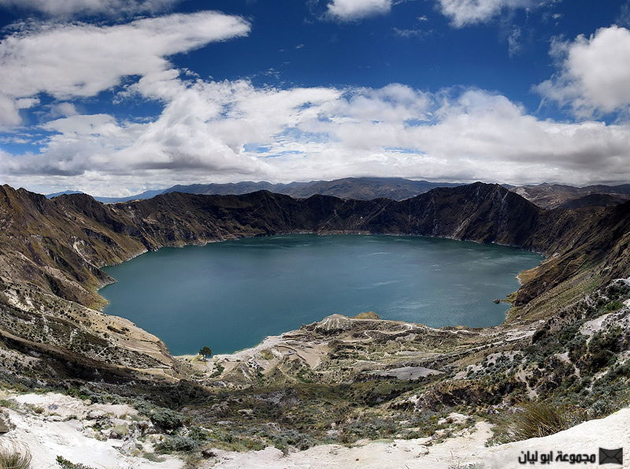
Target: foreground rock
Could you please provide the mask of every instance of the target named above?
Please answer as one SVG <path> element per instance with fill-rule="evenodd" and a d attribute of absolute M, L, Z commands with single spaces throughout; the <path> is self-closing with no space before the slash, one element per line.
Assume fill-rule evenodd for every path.
<path fill-rule="evenodd" d="M 130 468 L 147 469 L 154 468 L 175 469 L 184 467 L 184 462 L 179 458 L 154 454 L 154 446 L 160 437 L 159 433 L 152 433 L 152 424 L 147 418 L 140 415 L 137 410 L 126 405 L 116 405 L 94 404 L 86 401 L 55 393 L 21 395 L 5 392 L 4 404 L 11 406 L 6 411 L 14 424 L 12 429 L 0 437 L 0 443 L 17 442 L 17 448 L 27 448 L 32 456 L 32 468 L 59 467 L 57 461 L 59 456 L 75 464 L 83 464 L 89 467 L 105 467 L 109 469 Z M 125 428 L 124 435 L 114 438 L 111 434 L 114 428 Z"/>
<path fill-rule="evenodd" d="M 320 446 L 301 452 L 291 453 L 285 457 L 279 450 L 271 449 L 245 454 L 220 454 L 217 464 L 202 466 L 226 469 L 242 469 L 252 467 L 263 469 L 281 468 L 288 469 L 301 469 L 305 467 L 313 469 L 376 469 L 387 468 L 448 469 L 469 467 L 491 469 L 502 469 L 523 467 L 519 460 L 523 460 L 523 453 L 553 454 L 557 457 L 559 453 L 579 455 L 594 454 L 599 458 L 599 448 L 626 448 L 626 454 L 630 444 L 630 407 L 603 419 L 589 421 L 565 431 L 550 436 L 490 447 L 485 446 L 491 435 L 490 426 L 484 422 L 479 422 L 471 429 L 467 429 L 440 443 L 436 443 L 429 438 L 410 440 L 396 440 L 384 442 L 372 442 L 350 447 L 335 445 Z M 549 467 L 539 462 L 526 467 Z M 554 466 L 562 467 L 563 463 L 554 461 Z M 597 467 L 589 464 L 580 467 Z"/>
<path fill-rule="evenodd" d="M 630 444 L 630 408 L 626 408 L 604 419 L 590 421 L 551 436 L 495 446 L 485 446 L 492 436 L 491 425 L 483 421 L 454 432 L 446 439 L 443 435 L 405 440 L 394 439 L 376 442 L 363 441 L 352 446 L 330 445 L 317 446 L 304 451 L 292 451 L 287 454 L 275 448 L 239 453 L 217 449 L 206 453 L 207 458 L 195 461 L 197 468 L 245 469 L 255 467 L 261 469 L 335 468 L 344 469 L 426 468 L 449 469 L 456 467 L 472 467 L 498 469 L 522 467 L 518 460 L 527 452 L 533 453 L 598 454 L 599 448 L 628 448 Z M 150 426 L 133 408 L 123 405 L 90 404 L 78 399 L 53 393 L 48 394 L 4 395 L 13 406 L 9 413 L 17 426 L 0 438 L 0 443 L 16 441 L 27 447 L 33 457 L 33 467 L 57 467 L 56 462 L 59 456 L 71 463 L 111 469 L 136 468 L 157 468 L 172 469 L 183 468 L 186 463 L 182 458 L 154 454 L 154 443 L 160 439 L 160 434 L 143 434 L 132 427 L 143 423 Z M 109 426 L 133 429 L 119 438 L 106 437 Z M 460 424 L 467 417 L 453 413 L 449 419 Z M 546 467 L 539 464 L 528 464 L 527 467 Z"/>

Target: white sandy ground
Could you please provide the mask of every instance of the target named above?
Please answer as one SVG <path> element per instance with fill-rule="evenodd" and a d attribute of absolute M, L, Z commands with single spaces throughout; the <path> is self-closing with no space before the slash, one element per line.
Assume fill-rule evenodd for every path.
<path fill-rule="evenodd" d="M 89 436 L 91 431 L 83 422 L 89 416 L 96 420 L 101 416 L 109 418 L 116 422 L 127 422 L 137 414 L 137 410 L 125 405 L 115 405 L 89 404 L 85 401 L 56 393 L 45 394 L 5 395 L 4 397 L 26 405 L 17 410 L 8 410 L 11 421 L 17 428 L 0 437 L 0 443 L 9 440 L 28 447 L 32 455 L 32 469 L 60 469 L 55 459 L 59 455 L 76 464 L 85 464 L 96 469 L 152 469 L 179 469 L 185 465 L 181 460 L 171 457 L 165 457 L 163 462 L 159 463 L 125 454 L 131 452 L 135 446 L 135 441 L 116 439 L 98 440 Z"/>
<path fill-rule="evenodd" d="M 588 468 L 601 467 L 613 469 L 622 467 L 630 469 L 630 408 L 626 408 L 604 419 L 590 421 L 551 436 L 486 448 L 485 443 L 491 435 L 490 426 L 485 422 L 477 423 L 472 431 L 464 431 L 462 435 L 438 444 L 427 445 L 429 439 L 397 440 L 390 442 L 373 442 L 360 446 L 349 448 L 337 445 L 318 446 L 302 452 L 293 453 L 284 457 L 280 451 L 273 448 L 242 454 L 220 454 L 221 462 L 211 467 L 225 469 L 247 468 L 266 469 L 383 469 L 387 468 L 416 469 L 457 469 L 472 468 L 503 469 L 529 467 L 574 467 L 569 463 L 555 462 L 551 465 L 533 464 L 521 465 L 518 460 L 523 457 L 523 452 L 553 453 L 599 454 L 599 447 L 610 449 L 624 448 L 624 466 L 579 464 L 579 467 Z"/>
<path fill-rule="evenodd" d="M 349 447 L 338 445 L 324 445 L 286 455 L 274 448 L 245 453 L 239 453 L 215 450 L 217 457 L 205 461 L 199 468 L 236 469 L 385 469 L 389 468 L 414 469 L 456 469 L 473 468 L 504 469 L 524 467 L 573 467 L 570 463 L 555 462 L 551 465 L 531 464 L 521 465 L 518 460 L 527 451 L 540 453 L 557 452 L 580 454 L 598 454 L 599 447 L 610 449 L 624 448 L 625 466 L 579 464 L 578 467 L 612 469 L 623 467 L 630 468 L 630 408 L 626 408 L 604 419 L 590 421 L 551 436 L 486 448 L 485 443 L 491 435 L 490 424 L 480 421 L 471 429 L 440 443 L 430 438 L 371 442 Z M 85 420 L 100 415 L 106 416 L 114 421 L 129 422 L 138 412 L 125 405 L 90 405 L 84 401 L 55 393 L 41 394 L 7 395 L 3 397 L 28 405 L 16 410 L 9 410 L 10 418 L 17 428 L 0 437 L 0 442 L 11 440 L 28 446 L 33 456 L 33 469 L 59 468 L 54 459 L 59 455 L 75 463 L 82 463 L 94 468 L 115 469 L 178 469 L 184 467 L 184 462 L 174 457 L 166 457 L 159 463 L 131 455 L 136 442 L 132 439 L 109 439 L 102 441 L 93 438 Z"/>

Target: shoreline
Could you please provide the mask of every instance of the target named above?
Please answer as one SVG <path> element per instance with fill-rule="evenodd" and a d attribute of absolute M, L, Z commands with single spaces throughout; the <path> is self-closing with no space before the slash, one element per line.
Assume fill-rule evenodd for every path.
<path fill-rule="evenodd" d="M 497 303 L 495 294 L 489 294 L 488 299 L 488 313 L 490 317 L 496 316 L 496 320 L 489 323 L 485 320 L 486 325 L 475 325 L 476 316 L 472 316 L 468 318 L 469 323 L 466 323 L 465 317 L 453 322 L 448 322 L 442 321 L 441 325 L 430 324 L 430 327 L 437 328 L 444 328 L 460 326 L 470 328 L 491 327 L 495 327 L 505 323 L 510 306 L 508 297 L 513 294 L 512 288 L 507 289 L 506 297 L 499 300 L 499 307 L 506 309 L 500 313 L 494 309 L 493 303 Z M 419 236 L 413 236 L 389 234 L 385 235 L 362 235 L 348 234 L 338 235 L 326 234 L 322 235 L 313 233 L 286 233 L 281 235 L 266 237 L 252 237 L 238 238 L 233 240 L 213 241 L 212 244 L 227 241 L 237 241 L 250 239 L 251 240 L 256 239 L 264 242 L 273 238 L 292 237 L 300 241 L 299 237 L 304 235 L 309 236 L 328 236 L 332 237 L 339 236 L 343 238 L 350 239 L 354 237 L 358 237 L 357 241 L 362 241 L 366 238 L 372 237 L 377 238 L 385 236 L 389 239 L 398 238 L 404 241 L 405 239 L 410 240 L 419 239 L 436 240 L 440 241 L 445 240 L 449 242 L 459 242 L 459 240 L 453 240 L 449 238 L 442 238 Z M 423 318 L 428 314 L 424 309 L 417 315 L 417 319 L 410 319 L 404 316 L 402 317 L 394 315 L 393 317 L 384 316 L 381 318 L 385 320 L 409 322 L 423 325 L 427 324 L 427 320 L 435 322 L 435 318 Z M 314 317 L 309 317 L 301 323 L 306 324 L 319 321 L 326 317 L 335 311 L 335 305 L 331 304 L 328 311 L 322 311 L 320 316 Z M 245 349 L 255 347 L 261 342 L 265 340 L 265 335 L 258 340 L 243 344 L 232 352 L 221 352 L 224 354 L 233 354 Z M 287 326 L 281 327 L 276 330 L 271 332 L 270 336 L 276 336 L 295 329 L 300 326 L 291 324 Z M 107 305 L 101 311 L 105 314 L 122 317 L 136 323 L 120 312 L 113 314 L 107 312 Z M 195 349 L 186 351 L 173 353 L 173 356 L 191 355 L 195 353 L 197 346 Z M 425 245 L 424 243 L 417 246 L 421 253 L 424 249 L 431 250 L 431 244 Z M 361 312 L 364 308 L 358 307 L 353 311 L 343 313 L 349 316 Z M 416 247 L 415 243 L 409 244 L 403 243 L 412 253 Z M 191 247 L 195 245 L 187 245 L 185 246 L 177 246 L 178 249 Z M 463 245 L 459 244 L 456 248 L 469 249 Z M 159 333 L 151 333 L 163 340 Z M 423 266 L 417 266 L 418 271 L 422 272 Z M 517 287 L 521 285 L 517 275 Z M 489 244 L 486 248 L 493 249 L 493 245 Z M 514 255 L 518 255 L 521 250 L 519 248 Z M 476 245 L 484 246 L 482 243 L 473 243 Z M 470 279 L 472 283 L 472 287 L 474 287 L 474 279 Z M 507 253 L 506 252 L 505 256 L 509 256 L 513 254 Z M 204 345 L 200 341 L 199 347 Z M 211 243 L 196 246 L 205 246 Z M 211 343 L 204 344 L 209 345 L 213 348 Z M 444 309 L 441 304 L 439 309 Z M 172 314 L 178 314 L 174 310 Z M 169 248 L 169 245 L 164 248 Z M 475 313 L 478 315 L 482 313 Z M 529 259 L 523 261 L 529 261 Z M 473 321 L 471 325 L 470 321 Z M 511 249 L 513 248 L 506 246 Z M 437 303 L 435 306 L 438 307 Z"/>

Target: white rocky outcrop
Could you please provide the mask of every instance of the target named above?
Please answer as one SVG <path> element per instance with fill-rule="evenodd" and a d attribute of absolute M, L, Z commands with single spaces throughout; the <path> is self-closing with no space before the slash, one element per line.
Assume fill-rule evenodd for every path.
<path fill-rule="evenodd" d="M 322 445 L 284 456 L 281 451 L 273 448 L 247 453 L 219 453 L 219 460 L 216 464 L 204 466 L 220 469 L 242 469 L 254 467 L 258 469 L 385 469 L 390 468 L 427 469 L 460 469 L 471 468 L 498 469 L 551 467 L 540 462 L 542 454 L 548 455 L 551 451 L 555 457 L 552 467 L 575 467 L 570 464 L 555 460 L 559 453 L 570 455 L 596 455 L 596 465 L 581 463 L 578 467 L 589 468 L 599 467 L 599 447 L 608 449 L 625 448 L 624 468 L 630 467 L 630 409 L 629 407 L 603 419 L 592 420 L 550 436 L 490 447 L 484 446 L 492 434 L 490 425 L 486 422 L 479 422 L 471 430 L 467 429 L 441 443 L 436 443 L 429 438 L 371 442 L 351 447 L 336 445 Z M 520 464 L 528 453 L 532 456 L 537 452 L 539 459 L 537 463 Z M 619 464 L 604 467 L 619 468 Z"/>
<path fill-rule="evenodd" d="M 603 419 L 588 421 L 562 432 L 550 436 L 490 447 L 486 447 L 486 443 L 492 435 L 491 424 L 482 421 L 447 438 L 426 438 L 406 440 L 364 441 L 350 447 L 333 444 L 318 446 L 286 455 L 274 448 L 242 453 L 213 450 L 214 456 L 198 464 L 200 468 L 241 469 L 385 469 L 389 468 L 432 469 L 473 468 L 502 469 L 524 467 L 518 460 L 528 454 L 585 454 L 597 454 L 600 447 L 608 449 L 625 448 L 625 461 L 630 461 L 630 408 L 625 408 Z M 32 468 L 57 467 L 55 460 L 58 455 L 75 463 L 111 469 L 148 468 L 178 469 L 185 466 L 184 460 L 173 456 L 160 456 L 161 461 L 144 459 L 141 452 L 136 450 L 139 442 L 149 453 L 150 445 L 135 440 L 132 432 L 119 438 L 100 438 L 90 429 L 94 420 L 109 419 L 110 423 L 122 425 L 138 418 L 137 411 L 128 406 L 95 404 L 55 393 L 4 396 L 16 403 L 7 412 L 16 427 L 0 437 L 0 443 L 12 441 L 28 447 L 33 457 Z M 525 467 L 547 467 L 539 462 Z M 598 465 L 580 464 L 580 467 L 591 468 Z M 563 467 L 563 462 L 556 462 L 554 467 Z"/>

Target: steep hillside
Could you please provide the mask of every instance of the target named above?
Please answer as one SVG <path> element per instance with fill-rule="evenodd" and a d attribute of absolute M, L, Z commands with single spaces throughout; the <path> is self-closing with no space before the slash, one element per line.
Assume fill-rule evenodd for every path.
<path fill-rule="evenodd" d="M 587 198 L 587 196 L 599 196 L 608 195 L 607 202 L 618 201 L 627 201 L 630 197 L 630 185 L 606 186 L 608 185 L 595 185 L 583 187 L 577 187 L 559 184 L 545 184 L 514 187 L 509 189 L 524 197 L 541 208 L 549 209 L 553 209 L 562 207 L 567 208 L 577 208 L 576 203 L 580 206 L 602 206 L 603 198 Z M 579 199 L 584 199 L 579 202 L 571 203 Z"/>
<path fill-rule="evenodd" d="M 570 200 L 560 205 L 559 208 L 570 209 L 575 209 L 589 207 L 606 207 L 621 204 L 627 201 L 629 197 L 613 194 L 602 194 L 594 193 L 575 199 Z"/>
<path fill-rule="evenodd" d="M 485 419 L 491 414 L 501 430 L 511 418 L 511 405 L 536 398 L 567 410 L 572 422 L 607 414 L 629 402 L 630 286 L 625 278 L 630 277 L 630 203 L 608 207 L 544 210 L 500 186 L 478 183 L 454 188 L 439 188 L 403 201 L 387 199 L 354 200 L 318 195 L 303 199 L 262 191 L 239 196 L 168 193 L 151 199 L 105 205 L 84 194 L 61 195 L 52 199 L 2 185 L 0 194 L 0 383 L 21 389 L 51 386 L 98 401 L 127 402 L 140 410 L 153 426 L 134 430 L 134 437 L 154 443 L 158 431 L 165 451 L 182 450 L 201 458 L 200 450 L 262 448 L 270 444 L 280 448 L 305 448 L 325 442 L 350 443 L 359 439 L 433 437 L 462 429 L 447 416 L 455 409 Z M 161 341 L 124 319 L 105 315 L 96 309 L 104 303 L 95 290 L 111 280 L 100 268 L 164 246 L 180 246 L 243 237 L 305 232 L 318 234 L 345 233 L 402 234 L 443 237 L 517 246 L 547 254 L 547 261 L 520 276 L 524 285 L 510 298 L 514 305 L 503 325 L 484 329 L 449 328 L 433 329 L 417 324 L 378 320 L 373 313 L 352 318 L 335 315 L 234 355 L 214 357 L 208 361 L 195 357 L 172 358 Z M 497 441 L 513 438 L 509 427 L 496 433 Z M 578 400 L 587 411 L 580 413 L 573 406 Z"/>
<path fill-rule="evenodd" d="M 630 221 L 630 204 L 607 208 L 545 211 L 499 185 L 476 184 L 451 188 L 439 188 L 404 201 L 381 199 L 363 201 L 316 195 L 303 200 L 264 191 L 238 196 L 210 196 L 176 193 L 163 194 L 152 199 L 105 205 L 84 194 L 62 195 L 51 200 L 39 195 L 5 186 L 0 189 L 0 218 L 3 228 L 0 234 L 0 277 L 6 294 L 14 300 L 3 302 L 8 309 L 32 303 L 40 309 L 44 301 L 36 295 L 49 297 L 56 302 L 66 300 L 77 306 L 59 307 L 67 311 L 101 306 L 103 301 L 96 292 L 97 287 L 112 281 L 99 267 L 118 263 L 148 250 L 250 236 L 264 236 L 285 233 L 365 233 L 434 236 L 518 246 L 546 253 L 551 258 L 531 274 L 515 299 L 517 305 L 524 305 L 535 299 L 540 302 L 546 293 L 570 281 L 578 285 L 574 297 L 628 272 L 627 237 Z M 21 332 L 14 328 L 6 331 L 27 340 L 44 343 L 44 333 Z M 45 309 L 38 314 L 53 317 L 57 314 Z M 27 285 L 30 293 L 19 301 L 14 298 L 26 295 L 22 290 Z M 6 315 L 19 314 L 6 309 Z M 62 340 L 59 347 L 68 345 Z M 160 360 L 171 360 L 165 355 Z"/>

